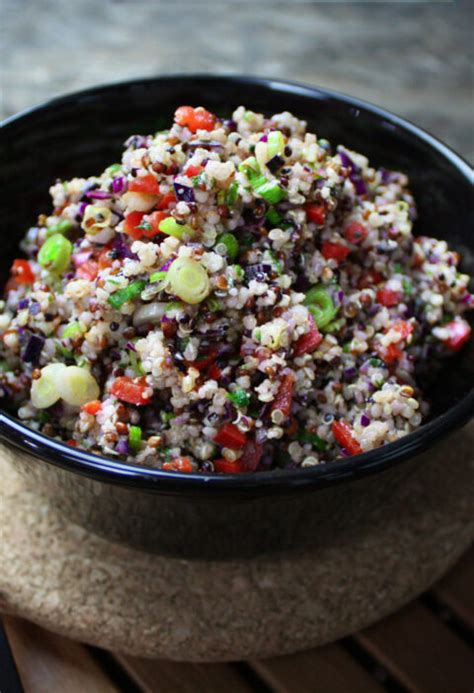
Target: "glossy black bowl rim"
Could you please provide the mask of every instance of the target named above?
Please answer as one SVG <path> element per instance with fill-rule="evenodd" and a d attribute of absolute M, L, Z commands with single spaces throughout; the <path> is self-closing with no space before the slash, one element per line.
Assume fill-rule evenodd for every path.
<path fill-rule="evenodd" d="M 309 468 L 238 474 L 214 474 L 165 472 L 158 469 L 125 463 L 84 451 L 40 434 L 5 412 L 0 412 L 0 438 L 16 448 L 41 460 L 99 481 L 133 487 L 156 493 L 190 493 L 197 495 L 243 494 L 247 497 L 272 493 L 291 493 L 305 489 L 311 490 L 377 473 L 427 450 L 442 438 L 467 422 L 474 414 L 474 386 L 469 393 L 448 411 L 425 424 L 419 429 L 395 442 L 359 455 Z M 381 108 L 359 99 L 327 89 L 286 80 L 240 75 L 184 74 L 172 74 L 110 83 L 58 97 L 9 117 L 2 124 L 3 129 L 30 115 L 76 100 L 123 88 L 172 81 L 213 84 L 232 83 L 237 86 L 256 85 L 266 89 L 308 96 L 315 99 L 332 99 L 346 104 L 358 111 L 364 111 L 406 131 L 436 150 L 454 166 L 469 183 L 472 177 L 472 169 L 464 159 L 435 137 L 412 123 Z"/>

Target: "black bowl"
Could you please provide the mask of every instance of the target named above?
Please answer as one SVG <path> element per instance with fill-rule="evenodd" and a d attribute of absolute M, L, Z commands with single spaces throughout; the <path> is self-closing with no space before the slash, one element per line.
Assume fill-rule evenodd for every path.
<path fill-rule="evenodd" d="M 4 453 L 15 459 L 17 466 L 40 492 L 46 494 L 74 520 L 110 538 L 142 548 L 183 557 L 238 557 L 265 551 L 294 550 L 320 543 L 338 543 L 373 504 L 382 503 L 393 487 L 430 454 L 426 452 L 471 417 L 474 411 L 474 376 L 473 342 L 444 366 L 428 393 L 432 400 L 432 418 L 423 427 L 395 443 L 346 460 L 309 469 L 238 475 L 179 474 L 119 463 L 62 444 L 36 433 L 5 412 L 0 414 L 0 436 Z M 268 114 L 288 110 L 308 121 L 311 132 L 366 154 L 373 163 L 408 173 L 420 212 L 415 233 L 445 238 L 463 257 L 463 269 L 474 274 L 472 231 L 471 169 L 458 155 L 427 133 L 396 116 L 354 98 L 313 87 L 273 80 L 248 77 L 180 76 L 175 75 L 99 87 L 63 97 L 8 119 L 3 126 L 4 200 L 0 211 L 4 253 L 0 268 L 4 281 L 25 229 L 35 222 L 37 213 L 49 209 L 48 188 L 54 179 L 96 173 L 119 157 L 123 141 L 131 134 L 155 132 L 168 124 L 176 107 L 184 103 L 201 104 L 223 116 L 241 104 Z"/>

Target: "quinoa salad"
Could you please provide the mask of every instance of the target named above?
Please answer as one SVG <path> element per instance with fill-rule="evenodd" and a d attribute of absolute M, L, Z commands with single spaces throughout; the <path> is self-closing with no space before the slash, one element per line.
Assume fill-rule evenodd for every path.
<path fill-rule="evenodd" d="M 94 176 L 56 182 L 51 188 L 51 215 L 41 215 L 20 244 L 24 259 L 15 259 L 0 307 L 0 392 L 3 404 L 28 426 L 60 441 L 111 458 L 170 471 L 231 473 L 314 466 L 339 460 L 393 442 L 420 427 L 430 409 L 417 380 L 420 365 L 431 366 L 462 348 L 470 336 L 470 327 L 463 314 L 474 306 L 468 287 L 469 277 L 458 270 L 459 257 L 444 241 L 411 235 L 417 210 L 404 173 L 372 167 L 365 156 L 306 132 L 306 123 L 286 111 L 269 117 L 240 106 L 227 121 L 201 107 L 181 106 L 168 130 L 127 139 L 121 160 Z"/>

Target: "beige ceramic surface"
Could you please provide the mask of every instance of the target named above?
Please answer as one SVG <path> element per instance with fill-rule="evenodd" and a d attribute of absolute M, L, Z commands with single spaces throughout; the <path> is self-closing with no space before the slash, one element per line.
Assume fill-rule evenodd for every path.
<path fill-rule="evenodd" d="M 14 459 L 0 461 L 0 608 L 19 614 L 59 633 L 117 651 L 153 657 L 206 661 L 269 656 L 287 653 L 334 640 L 374 622 L 420 593 L 441 576 L 470 544 L 474 535 L 474 426 L 469 427 L 448 443 L 438 447 L 430 462 L 407 478 L 406 485 L 395 492 L 389 505 L 375 509 L 349 541 L 342 537 L 339 545 L 299 555 L 226 562 L 187 561 L 154 556 L 109 543 L 64 520 L 48 503 L 25 489 L 14 468 Z"/>

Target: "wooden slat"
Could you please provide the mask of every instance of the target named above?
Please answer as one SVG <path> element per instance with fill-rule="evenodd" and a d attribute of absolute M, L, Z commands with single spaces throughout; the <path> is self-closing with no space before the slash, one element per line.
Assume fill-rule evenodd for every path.
<path fill-rule="evenodd" d="M 102 671 L 85 648 L 79 644 L 44 630 L 33 624 L 16 618 L 4 617 L 3 622 L 25 693 L 115 693 L 119 691 Z"/>
<path fill-rule="evenodd" d="M 472 690 L 474 682 L 474 658 L 468 645 L 463 641 L 429 611 L 419 603 L 415 602 L 397 613 L 355 636 L 358 642 L 394 676 L 411 691 L 423 693 L 450 693 Z"/>
<path fill-rule="evenodd" d="M 306 651 L 283 657 L 252 661 L 251 665 L 265 682 L 278 693 L 340 693 L 378 693 L 383 690 L 369 674 L 339 645 L 331 645 L 315 650 Z"/>
<path fill-rule="evenodd" d="M 227 691 L 234 693 L 248 693 L 253 690 L 249 684 L 239 674 L 237 669 L 231 665 L 221 664 L 198 664 L 166 661 L 162 660 L 155 661 L 146 659 L 117 655 L 116 658 L 119 664 L 126 670 L 128 674 L 140 687 L 146 693 L 223 693 Z"/>
<path fill-rule="evenodd" d="M 474 549 L 471 549 L 457 564 L 450 573 L 433 588 L 433 592 L 439 600 L 445 604 L 463 621 L 471 628 L 474 629 Z"/>

